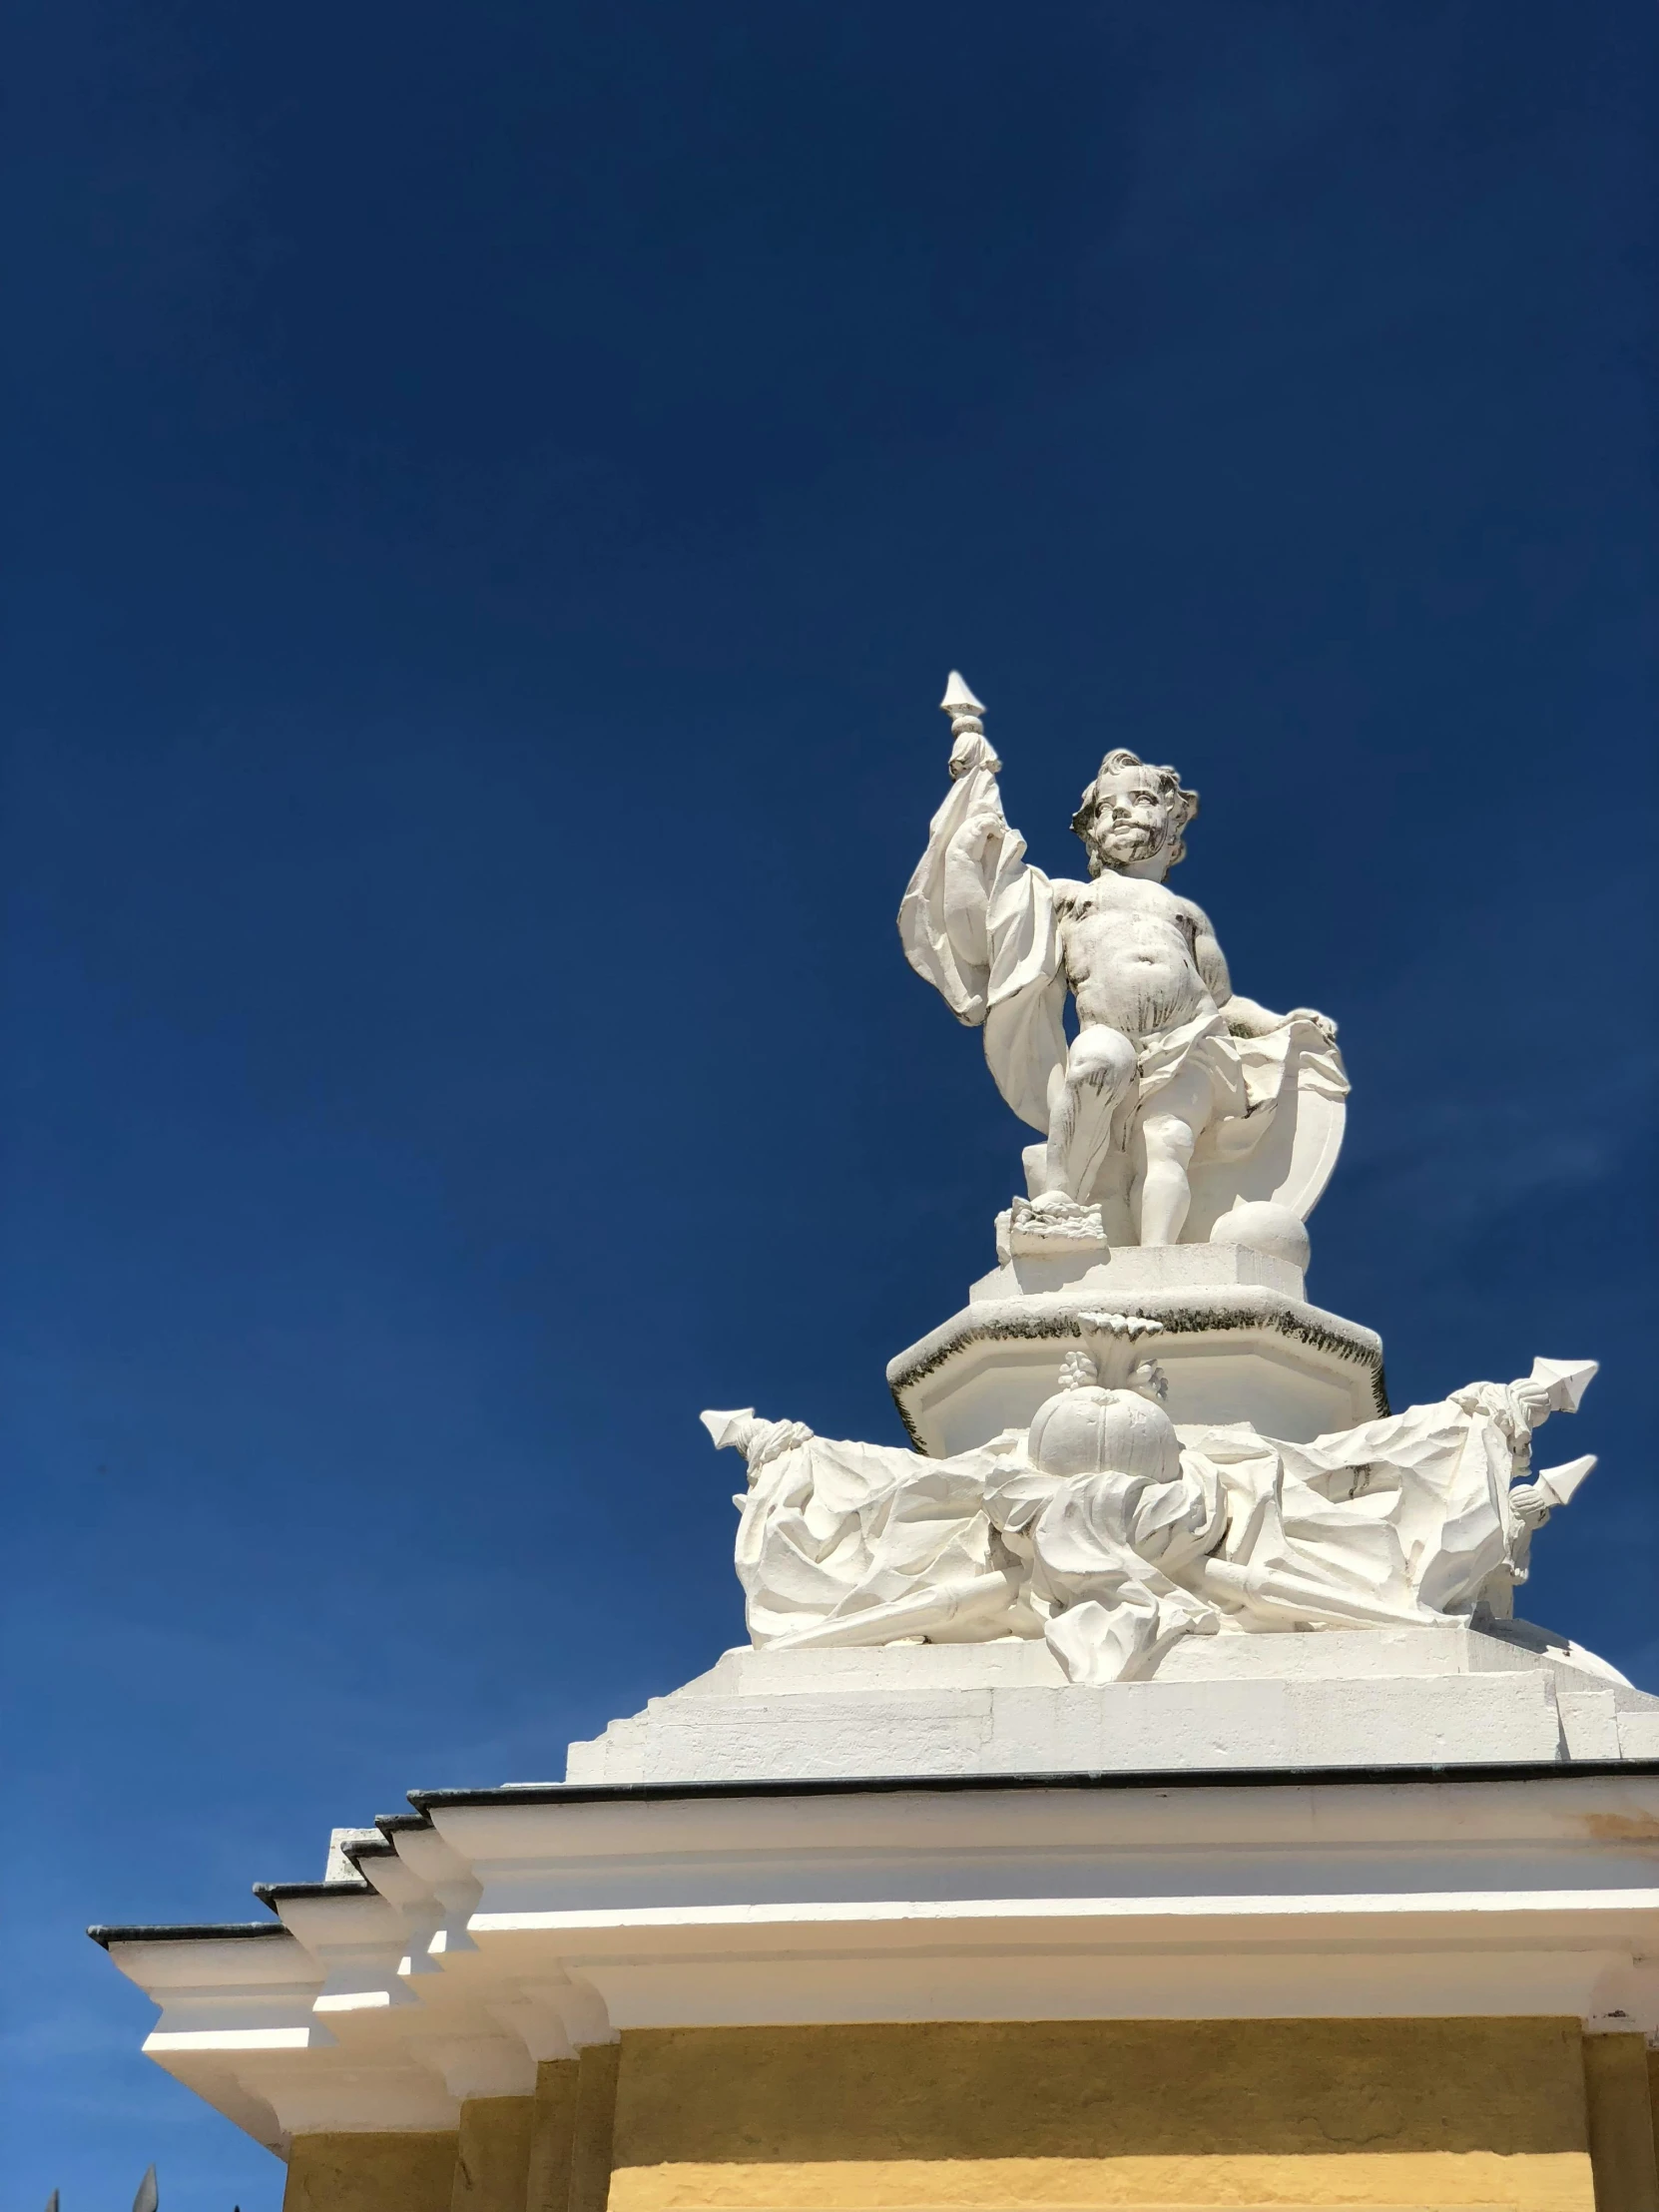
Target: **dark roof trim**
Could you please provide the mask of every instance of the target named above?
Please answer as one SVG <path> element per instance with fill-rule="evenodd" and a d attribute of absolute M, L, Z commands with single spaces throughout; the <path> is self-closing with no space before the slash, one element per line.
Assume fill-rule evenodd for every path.
<path fill-rule="evenodd" d="M 370 1884 L 363 1878 L 347 1878 L 342 1880 L 280 1883 L 256 1883 L 251 1886 L 254 1895 L 275 1912 L 282 1902 L 375 1895 Z"/>
<path fill-rule="evenodd" d="M 395 1855 L 395 1846 L 389 1837 L 383 1834 L 376 1838 L 367 1838 L 341 1845 L 342 1855 L 354 1865 L 362 1858 L 381 1858 Z M 423 1825 L 415 1815 L 405 1816 L 405 1825 L 412 1827 Z"/>
<path fill-rule="evenodd" d="M 88 1936 L 106 1950 L 119 1943 L 162 1941 L 245 1939 L 287 1936 L 288 1932 L 278 1920 L 251 1923 L 117 1926 L 93 1925 L 86 1930 Z"/>
<path fill-rule="evenodd" d="M 1617 1777 L 1659 1779 L 1659 1759 L 1492 1764 L 1488 1763 L 1340 1767 L 970 1775 L 847 1779 L 839 1778 L 601 1785 L 522 1784 L 476 1789 L 414 1790 L 407 1794 L 418 1812 L 488 1806 L 610 1804 L 737 1799 L 993 1792 L 1176 1790 L 1333 1786 L 1337 1787 L 1555 1781 Z"/>

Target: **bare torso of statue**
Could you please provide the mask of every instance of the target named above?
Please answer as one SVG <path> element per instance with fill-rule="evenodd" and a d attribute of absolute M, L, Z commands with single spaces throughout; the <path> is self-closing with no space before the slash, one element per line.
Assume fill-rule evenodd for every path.
<path fill-rule="evenodd" d="M 1189 1050 L 1159 1076 L 1150 1097 L 1142 1061 L 1147 1041 L 1175 1032 L 1227 1010 L 1226 1026 L 1252 1029 L 1282 1019 L 1233 994 L 1222 952 L 1203 909 L 1171 892 L 1165 883 L 1187 816 L 1176 778 L 1120 754 L 1104 763 L 1079 822 L 1091 856 L 1091 881 L 1054 885 L 1062 960 L 1080 1028 L 1053 1094 L 1044 1176 L 1047 1191 L 1076 1201 L 1091 1193 L 1113 1154 L 1138 1171 L 1142 1243 L 1176 1242 L 1189 1202 L 1188 1170 L 1197 1141 L 1218 1111 L 1216 1051 Z"/>
<path fill-rule="evenodd" d="M 1088 883 L 1055 883 L 1062 958 L 1081 1029 L 1105 1025 L 1137 1041 L 1218 1009 L 1209 983 L 1200 968 L 1197 951 L 1200 930 L 1213 942 L 1202 912 L 1161 883 L 1108 873 Z"/>

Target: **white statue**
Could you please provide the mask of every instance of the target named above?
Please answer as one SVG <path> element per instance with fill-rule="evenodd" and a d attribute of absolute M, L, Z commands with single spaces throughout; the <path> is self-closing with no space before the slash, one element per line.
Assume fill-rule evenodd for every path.
<path fill-rule="evenodd" d="M 979 1448 L 937 1460 L 895 1447 L 820 1438 L 800 1422 L 760 1420 L 749 1410 L 703 1414 L 716 1444 L 738 1447 L 750 1465 L 736 1557 L 754 1643 L 801 1648 L 1044 1636 L 1069 1680 L 1098 1683 L 1147 1676 L 1176 1638 L 1188 1635 L 1424 1626 L 1449 1618 L 1505 1619 L 1526 1572 L 1531 1534 L 1593 1469 L 1593 1457 L 1533 1473 L 1530 1434 L 1551 1412 L 1575 1410 L 1596 1364 L 1536 1361 L 1529 1377 L 1505 1385 L 1478 1382 L 1435 1402 L 1300 1444 L 1263 1436 L 1247 1421 L 1178 1432 L 1158 1403 L 1162 1377 L 1140 1354 L 1161 1325 L 1138 1316 L 1082 1315 L 1078 1345 L 1027 1430 L 1007 1430 Z"/>
<path fill-rule="evenodd" d="M 1530 1434 L 1550 1413 L 1575 1410 L 1596 1365 L 1537 1360 L 1529 1376 L 1309 1437 L 1308 1348 L 1344 1326 L 1280 1291 L 1205 1287 L 1206 1258 L 1180 1292 L 1135 1287 L 1108 1250 L 1052 1287 L 999 1284 L 924 1352 L 938 1366 L 957 1361 L 958 1415 L 971 1447 L 938 1454 L 820 1437 L 799 1422 L 759 1420 L 751 1410 L 703 1414 L 712 1436 L 749 1462 L 736 1557 L 754 1644 L 784 1649 L 1044 1638 L 1070 1682 L 1101 1684 L 1151 1675 L 1178 1638 L 1502 1622 L 1527 1571 L 1531 1534 L 1591 1471 L 1592 1458 L 1535 1473 Z M 1052 881 L 1031 865 L 1002 812 L 978 703 L 954 675 L 944 702 L 953 719 L 953 784 L 899 913 L 907 956 L 983 1040 L 1001 1094 L 1047 1141 L 1026 1153 L 1029 1194 L 1006 1236 L 1015 1258 L 1058 1245 L 1263 1243 L 1289 1252 L 1335 1161 L 1347 1087 L 1331 1021 L 1305 1008 L 1282 1017 L 1235 993 L 1208 917 L 1165 886 L 1198 804 L 1173 771 L 1110 752 L 1073 821 L 1090 853 L 1090 882 Z M 1176 1425 L 1152 1349 L 1159 1338 L 1191 1369 L 1193 1337 L 1216 1342 L 1201 1417 Z M 1056 1343 L 1057 1386 L 1029 1415 L 997 1385 L 995 1360 Z M 1062 1020 L 1069 989 L 1079 1030 L 1069 1049 Z"/>
<path fill-rule="evenodd" d="M 1071 825 L 1089 850 L 1089 882 L 1050 878 L 1024 860 L 1024 840 L 1005 822 L 979 703 L 953 672 L 943 705 L 952 718 L 951 793 L 931 824 L 928 846 L 902 900 L 898 922 L 907 957 L 966 1025 L 983 1026 L 986 1057 L 1003 1098 L 1048 1141 L 1025 1154 L 1029 1197 L 1015 1206 L 1015 1221 L 1056 1235 L 1155 1245 L 1200 1240 L 1241 1203 L 1255 1208 L 1238 1242 L 1274 1239 L 1292 1249 L 1334 1165 L 1348 1085 L 1330 1019 L 1306 1007 L 1279 1016 L 1233 990 L 1221 948 L 1205 912 L 1165 887 L 1199 804 L 1172 769 L 1149 766 L 1122 749 L 1107 754 Z M 1068 1048 L 1062 1018 L 1067 990 L 1074 999 L 1079 1033 Z"/>

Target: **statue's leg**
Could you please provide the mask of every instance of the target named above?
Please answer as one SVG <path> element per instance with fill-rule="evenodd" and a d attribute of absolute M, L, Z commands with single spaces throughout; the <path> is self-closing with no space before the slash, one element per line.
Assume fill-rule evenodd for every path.
<path fill-rule="evenodd" d="M 1112 1143 L 1114 1120 L 1136 1080 L 1137 1056 L 1133 1042 L 1120 1032 L 1104 1025 L 1083 1029 L 1072 1044 L 1052 1108 L 1045 1167 L 1046 1188 L 1086 1203 Z"/>
<path fill-rule="evenodd" d="M 1213 1115 L 1213 1097 L 1210 1079 L 1203 1066 L 1188 1064 L 1154 1094 L 1141 1125 L 1146 1160 L 1140 1195 L 1141 1246 L 1178 1243 L 1191 1201 L 1188 1173 L 1196 1144 Z"/>

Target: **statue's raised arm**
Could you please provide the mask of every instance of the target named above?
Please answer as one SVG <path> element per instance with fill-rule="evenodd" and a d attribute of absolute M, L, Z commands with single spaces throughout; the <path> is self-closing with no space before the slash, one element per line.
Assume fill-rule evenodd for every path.
<path fill-rule="evenodd" d="M 1024 838 L 1007 824 L 995 778 L 1001 763 L 984 735 L 981 704 L 953 671 L 940 706 L 951 718 L 950 792 L 930 824 L 928 844 L 900 903 L 899 928 L 908 962 L 936 988 L 962 1024 L 983 1028 L 986 1059 L 1002 1097 L 1023 1121 L 1046 1134 L 1050 1083 L 1067 1058 L 1063 1016 L 1066 987 L 1055 921 L 1053 888 L 1044 873 L 1026 863 Z"/>
<path fill-rule="evenodd" d="M 942 705 L 952 721 L 951 792 L 931 823 L 928 847 L 905 893 L 898 921 L 907 956 L 966 1025 L 983 1027 L 985 1054 L 1002 1097 L 1047 1143 L 1026 1149 L 1027 1196 L 1014 1202 L 1012 1229 L 1108 1243 L 1251 1242 L 1301 1264 L 1307 1253 L 1302 1223 L 1328 1180 L 1341 1139 L 1347 1082 L 1330 1020 L 1303 1007 L 1283 1016 L 1234 991 L 1219 942 L 1204 910 L 1167 887 L 1200 803 L 1172 768 L 1151 765 L 1123 747 L 1107 752 L 1071 824 L 1088 853 L 1088 880 L 1052 879 L 1026 861 L 1024 841 L 1005 820 L 994 775 L 1000 765 L 984 734 L 981 704 L 953 672 Z M 1068 1046 L 1063 1018 L 1068 990 L 1074 999 L 1078 1033 Z"/>

